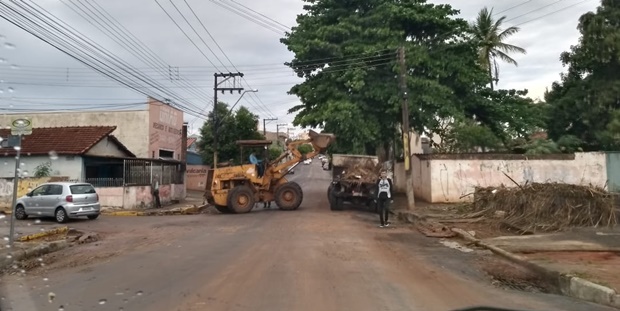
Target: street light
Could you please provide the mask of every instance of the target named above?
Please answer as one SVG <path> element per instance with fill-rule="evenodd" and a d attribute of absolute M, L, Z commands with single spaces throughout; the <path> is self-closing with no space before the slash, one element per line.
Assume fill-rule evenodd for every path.
<path fill-rule="evenodd" d="M 224 118 L 231 114 L 233 110 L 235 107 L 246 93 L 251 92 L 253 93 L 258 92 L 258 89 L 252 89 L 250 90 L 245 90 L 238 99 L 235 103 L 228 111 L 225 115 L 220 118 L 218 123 L 216 126 L 216 130 L 221 126 L 224 120 Z"/>
<path fill-rule="evenodd" d="M 246 93 L 251 92 L 253 93 L 258 92 L 258 89 L 252 89 L 250 90 L 245 90 L 238 99 L 235 103 L 230 109 L 228 113 L 229 114 L 231 113 L 234 108 L 239 102 Z"/>
<path fill-rule="evenodd" d="M 214 168 L 218 167 L 217 166 L 217 141 L 218 135 L 220 128 L 223 124 L 224 118 L 228 116 L 232 111 L 237 104 L 241 99 L 247 92 L 258 92 L 259 91 L 256 89 L 247 90 L 243 91 L 243 92 L 239 98 L 226 114 L 220 118 L 221 119 L 216 118 L 217 108 L 217 98 L 214 99 L 214 104 L 213 118 L 214 122 L 213 127 L 213 133 L 214 141 L 213 145 L 214 149 L 213 154 L 214 164 Z M 216 79 L 216 89 L 217 87 L 217 78 Z M 232 89 L 231 92 L 232 94 Z M 216 76 L 217 77 L 217 73 Z"/>

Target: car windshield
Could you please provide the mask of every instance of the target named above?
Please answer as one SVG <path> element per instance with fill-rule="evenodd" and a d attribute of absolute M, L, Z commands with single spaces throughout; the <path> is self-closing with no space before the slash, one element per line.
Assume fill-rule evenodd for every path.
<path fill-rule="evenodd" d="M 73 185 L 69 187 L 71 191 L 72 194 L 92 194 L 96 193 L 95 189 L 90 185 L 86 184 L 83 184 L 79 185 Z"/>

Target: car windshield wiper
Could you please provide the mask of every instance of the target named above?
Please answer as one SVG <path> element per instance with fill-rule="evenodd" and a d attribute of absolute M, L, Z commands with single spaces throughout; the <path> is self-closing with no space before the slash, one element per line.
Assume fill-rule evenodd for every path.
<path fill-rule="evenodd" d="M 460 309 L 450 310 L 453 311 L 532 311 L 530 310 L 525 310 L 511 309 L 492 307 L 483 306 L 479 306 L 477 307 L 471 307 Z"/>

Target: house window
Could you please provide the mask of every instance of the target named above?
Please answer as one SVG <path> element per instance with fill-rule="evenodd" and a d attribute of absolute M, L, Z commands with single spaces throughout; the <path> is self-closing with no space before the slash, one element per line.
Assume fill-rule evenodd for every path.
<path fill-rule="evenodd" d="M 159 158 L 167 158 L 174 159 L 174 152 L 172 151 L 164 150 L 160 149 L 159 152 Z"/>

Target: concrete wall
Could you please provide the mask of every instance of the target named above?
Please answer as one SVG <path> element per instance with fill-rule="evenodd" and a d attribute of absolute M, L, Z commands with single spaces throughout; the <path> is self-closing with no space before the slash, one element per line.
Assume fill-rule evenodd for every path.
<path fill-rule="evenodd" d="M 174 152 L 174 160 L 181 160 L 181 150 L 187 146 L 182 146 L 182 139 L 183 115 L 182 111 L 156 101 L 150 101 L 149 108 L 149 153 L 148 158 L 159 158 L 159 149 Z"/>
<path fill-rule="evenodd" d="M 17 194 L 18 198 L 24 195 L 35 188 L 44 183 L 52 181 L 62 181 L 70 179 L 66 177 L 44 177 L 42 178 L 24 178 L 20 179 L 18 185 Z M 14 184 L 13 178 L 8 179 L 3 177 L 0 181 L 0 208 L 8 208 L 11 206 L 13 194 Z"/>
<path fill-rule="evenodd" d="M 132 186 L 128 187 L 118 187 L 96 188 L 99 194 L 102 207 L 111 207 L 129 209 L 143 209 L 152 207 L 153 202 L 153 198 L 150 186 Z M 168 185 L 160 185 L 160 200 L 164 205 L 185 199 L 186 196 L 185 185 Z"/>
<path fill-rule="evenodd" d="M 37 128 L 44 127 L 83 126 L 117 126 L 117 129 L 111 134 L 118 138 L 122 143 L 138 157 L 150 157 L 149 150 L 149 112 L 145 107 L 143 110 L 112 111 L 76 112 L 46 113 L 28 113 L 28 116 L 32 118 L 32 125 Z M 10 124 L 11 120 L 17 116 L 17 114 L 2 114 L 0 117 L 0 125 Z"/>
<path fill-rule="evenodd" d="M 540 155 L 536 156 L 514 155 L 474 154 L 451 154 L 421 155 L 412 157 L 412 170 L 415 194 L 418 199 L 434 203 L 447 203 L 469 201 L 473 199 L 472 194 L 476 186 L 485 187 L 504 185 L 510 187 L 516 186 L 506 175 L 510 176 L 516 183 L 523 184 L 530 182 L 556 182 L 583 185 L 589 184 L 604 187 L 608 181 L 606 155 L 602 153 L 578 153 L 574 155 Z M 402 163 L 397 163 L 395 167 L 395 177 L 396 189 L 402 192 L 405 188 L 404 167 Z"/>
<path fill-rule="evenodd" d="M 188 165 L 186 173 L 186 189 L 191 190 L 204 191 L 206 184 L 207 172 L 210 168 L 210 166 L 204 165 Z"/>
<path fill-rule="evenodd" d="M 51 176 L 66 176 L 73 180 L 83 179 L 83 159 L 78 156 L 60 156 L 56 159 L 52 160 L 47 156 L 29 156 L 25 155 L 20 157 L 21 168 L 27 175 L 22 177 L 34 176 L 37 166 L 49 162 L 51 163 Z M 14 178 L 15 162 L 15 157 L 0 157 L 0 178 Z"/>

